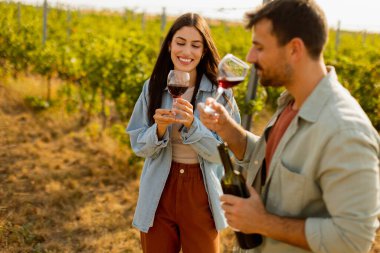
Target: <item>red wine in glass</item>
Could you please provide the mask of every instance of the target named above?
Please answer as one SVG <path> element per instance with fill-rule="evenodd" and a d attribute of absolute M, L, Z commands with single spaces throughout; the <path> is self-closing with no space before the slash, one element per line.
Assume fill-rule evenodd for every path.
<path fill-rule="evenodd" d="M 214 101 L 217 101 L 226 89 L 232 88 L 242 82 L 248 73 L 249 65 L 242 61 L 242 60 L 231 54 L 227 54 L 220 62 L 218 65 L 218 84 L 217 95 Z M 215 111 L 211 106 L 207 105 L 204 109 L 206 113 L 213 114 L 215 115 Z"/>
<path fill-rule="evenodd" d="M 171 94 L 173 98 L 178 98 L 182 96 L 185 93 L 188 88 L 188 86 L 183 86 L 179 84 L 168 84 L 167 86 L 170 94 Z"/>
<path fill-rule="evenodd" d="M 223 93 L 224 90 L 235 86 L 244 81 L 244 77 L 224 77 L 218 79 L 218 84 L 217 97 L 214 99 L 217 101 Z"/>
<path fill-rule="evenodd" d="M 190 78 L 190 74 L 187 72 L 182 71 L 178 70 L 170 70 L 167 79 L 167 87 L 169 92 L 173 98 L 173 108 L 175 108 L 176 100 L 182 96 L 185 93 L 189 86 Z M 181 119 L 180 115 L 177 116 L 175 117 Z"/>
<path fill-rule="evenodd" d="M 244 81 L 244 77 L 225 77 L 218 79 L 219 88 L 220 87 L 224 89 L 232 88 L 233 87 Z"/>

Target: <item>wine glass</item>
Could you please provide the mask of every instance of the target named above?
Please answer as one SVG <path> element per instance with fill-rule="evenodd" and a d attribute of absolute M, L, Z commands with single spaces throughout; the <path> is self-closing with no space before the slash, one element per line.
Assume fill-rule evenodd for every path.
<path fill-rule="evenodd" d="M 244 81 L 249 69 L 249 65 L 240 59 L 235 56 L 231 54 L 227 54 L 227 55 L 223 57 L 218 66 L 218 84 L 217 95 L 214 100 L 217 101 L 226 89 L 231 88 Z M 209 106 L 205 106 L 205 112 L 210 114 L 214 114 L 216 112 Z"/>
<path fill-rule="evenodd" d="M 170 71 L 167 78 L 167 84 L 168 90 L 171 95 L 173 98 L 173 107 L 171 108 L 175 108 L 174 106 L 176 102 L 177 98 L 179 98 L 185 93 L 189 86 L 190 78 L 190 74 L 187 72 L 176 70 L 170 70 Z"/>

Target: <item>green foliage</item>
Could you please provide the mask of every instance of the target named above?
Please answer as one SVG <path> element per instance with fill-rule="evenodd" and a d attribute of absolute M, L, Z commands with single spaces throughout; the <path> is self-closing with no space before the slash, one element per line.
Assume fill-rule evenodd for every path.
<path fill-rule="evenodd" d="M 60 100 L 64 105 L 68 113 L 73 113 L 77 111 L 77 106 L 80 102 L 79 94 L 78 93 L 76 88 L 73 84 L 69 83 L 65 84 L 67 85 L 64 85 L 58 89 L 58 100 Z"/>
<path fill-rule="evenodd" d="M 42 111 L 50 107 L 52 105 L 47 101 L 39 97 L 33 96 L 28 96 L 26 97 L 25 98 L 25 102 L 32 110 L 37 111 Z"/>
<path fill-rule="evenodd" d="M 247 94 L 246 90 L 247 90 L 248 81 L 245 81 L 245 82 L 235 88 L 234 89 L 234 93 L 235 99 L 240 110 L 240 114 L 242 115 L 244 114 L 253 115 L 256 113 L 261 111 L 264 107 L 264 101 L 266 101 L 267 94 L 265 90 L 262 86 L 258 85 L 257 87 L 256 96 L 254 99 L 250 100 L 247 103 L 247 97 L 246 99 Z"/>
<path fill-rule="evenodd" d="M 361 61 L 354 61 L 346 56 L 342 56 L 337 58 L 334 64 L 341 82 L 351 93 L 365 110 L 375 128 L 379 130 L 380 128 L 380 70 L 379 72 L 380 64 L 380 58 L 376 61 L 369 64 L 365 64 Z M 377 53 L 379 58 L 380 57 L 380 53 Z"/>
<path fill-rule="evenodd" d="M 17 244 L 23 244 L 33 246 L 33 252 L 45 252 L 40 249 L 40 244 L 46 240 L 42 236 L 35 234 L 31 231 L 32 224 L 28 223 L 21 226 L 20 225 L 16 225 L 10 222 L 5 223 L 0 225 L 0 245 Z"/>
<path fill-rule="evenodd" d="M 46 45 L 40 47 L 35 51 L 32 52 L 33 62 L 34 62 L 33 71 L 41 75 L 41 76 L 45 76 L 49 79 L 56 73 L 58 66 L 57 67 L 58 57 L 56 52 L 57 46 L 54 42 L 49 41 Z"/>
<path fill-rule="evenodd" d="M 87 122 L 89 118 L 97 114 L 111 119 L 111 117 L 125 120 L 129 118 L 144 82 L 149 77 L 160 48 L 160 42 L 173 21 L 169 19 L 165 32 L 161 31 L 160 16 L 146 17 L 142 23 L 142 15 L 127 9 L 122 14 L 108 11 L 94 12 L 67 11 L 60 9 L 50 8 L 48 14 L 48 38 L 46 44 L 42 46 L 42 9 L 31 6 L 21 5 L 21 18 L 18 19 L 17 4 L 0 2 L 0 75 L 4 76 L 11 71 L 15 76 L 21 71 L 27 72 L 32 71 L 46 77 L 47 81 L 56 76 L 64 81 L 65 85 L 58 90 L 59 98 L 65 101 L 68 111 L 80 111 Z M 380 34 L 355 33 L 342 31 L 339 36 L 339 45 L 335 44 L 337 34 L 330 30 L 329 42 L 326 47 L 325 54 L 326 63 L 336 66 L 338 75 L 342 83 L 360 103 L 377 129 L 380 129 L 379 108 L 379 75 L 379 50 Z M 231 53 L 244 60 L 251 45 L 251 33 L 240 24 L 221 21 L 209 20 L 211 31 L 221 57 L 228 53 Z M 260 111 L 266 105 L 275 108 L 277 99 L 282 90 L 280 89 L 258 87 L 256 100 L 246 102 L 247 82 L 233 90 L 241 112 L 251 114 Z M 46 108 L 42 99 L 26 98 L 33 108 Z"/>
<path fill-rule="evenodd" d="M 330 31 L 330 42 L 325 53 L 326 63 L 335 67 L 339 79 L 343 86 L 348 89 L 353 96 L 357 100 L 368 116 L 375 128 L 380 132 L 380 51 L 378 46 L 380 41 L 380 34 L 357 33 L 344 31 L 340 33 L 340 42 L 337 48 L 335 41 L 336 32 Z"/>
<path fill-rule="evenodd" d="M 129 135 L 126 135 L 125 125 L 123 124 L 116 123 L 111 126 L 108 131 L 109 131 L 110 136 L 114 139 L 118 141 L 118 143 L 124 146 L 130 145 Z"/>
<path fill-rule="evenodd" d="M 95 122 L 92 122 L 86 126 L 86 133 L 89 138 L 94 141 L 98 140 L 101 137 L 102 133 L 101 125 L 99 123 Z"/>

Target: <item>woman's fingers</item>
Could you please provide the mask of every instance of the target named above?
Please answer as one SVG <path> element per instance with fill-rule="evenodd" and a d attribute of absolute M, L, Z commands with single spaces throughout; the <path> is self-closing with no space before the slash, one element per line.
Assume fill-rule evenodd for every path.
<path fill-rule="evenodd" d="M 173 108 L 176 109 L 184 111 L 188 113 L 193 113 L 193 107 L 191 103 L 183 99 L 179 99 L 178 98 L 177 103 L 174 104 Z"/>
<path fill-rule="evenodd" d="M 170 124 L 174 122 L 175 122 L 175 116 L 172 110 L 168 109 L 156 109 L 155 113 L 153 117 L 156 123 L 159 124 Z"/>
<path fill-rule="evenodd" d="M 194 121 L 193 108 L 192 104 L 186 100 L 182 99 L 177 99 L 177 104 L 176 102 L 173 106 L 173 111 L 176 115 L 176 122 L 184 125 L 188 128 L 191 126 L 193 121 Z"/>
<path fill-rule="evenodd" d="M 171 109 L 162 109 L 160 108 L 155 110 L 155 115 L 165 116 L 169 116 L 169 117 L 174 115 Z"/>

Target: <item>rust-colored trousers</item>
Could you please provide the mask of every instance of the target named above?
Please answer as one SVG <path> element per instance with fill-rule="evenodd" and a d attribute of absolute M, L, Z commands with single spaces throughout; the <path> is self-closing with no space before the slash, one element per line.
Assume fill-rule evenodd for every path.
<path fill-rule="evenodd" d="M 182 253 L 219 253 L 219 235 L 216 230 L 209 206 L 207 195 L 203 181 L 202 174 L 199 164 L 181 164 L 173 162 L 169 176 L 162 195 L 156 212 L 153 226 L 149 229 L 148 233 L 141 232 L 141 244 L 144 253 L 178 253 L 182 247 Z"/>

